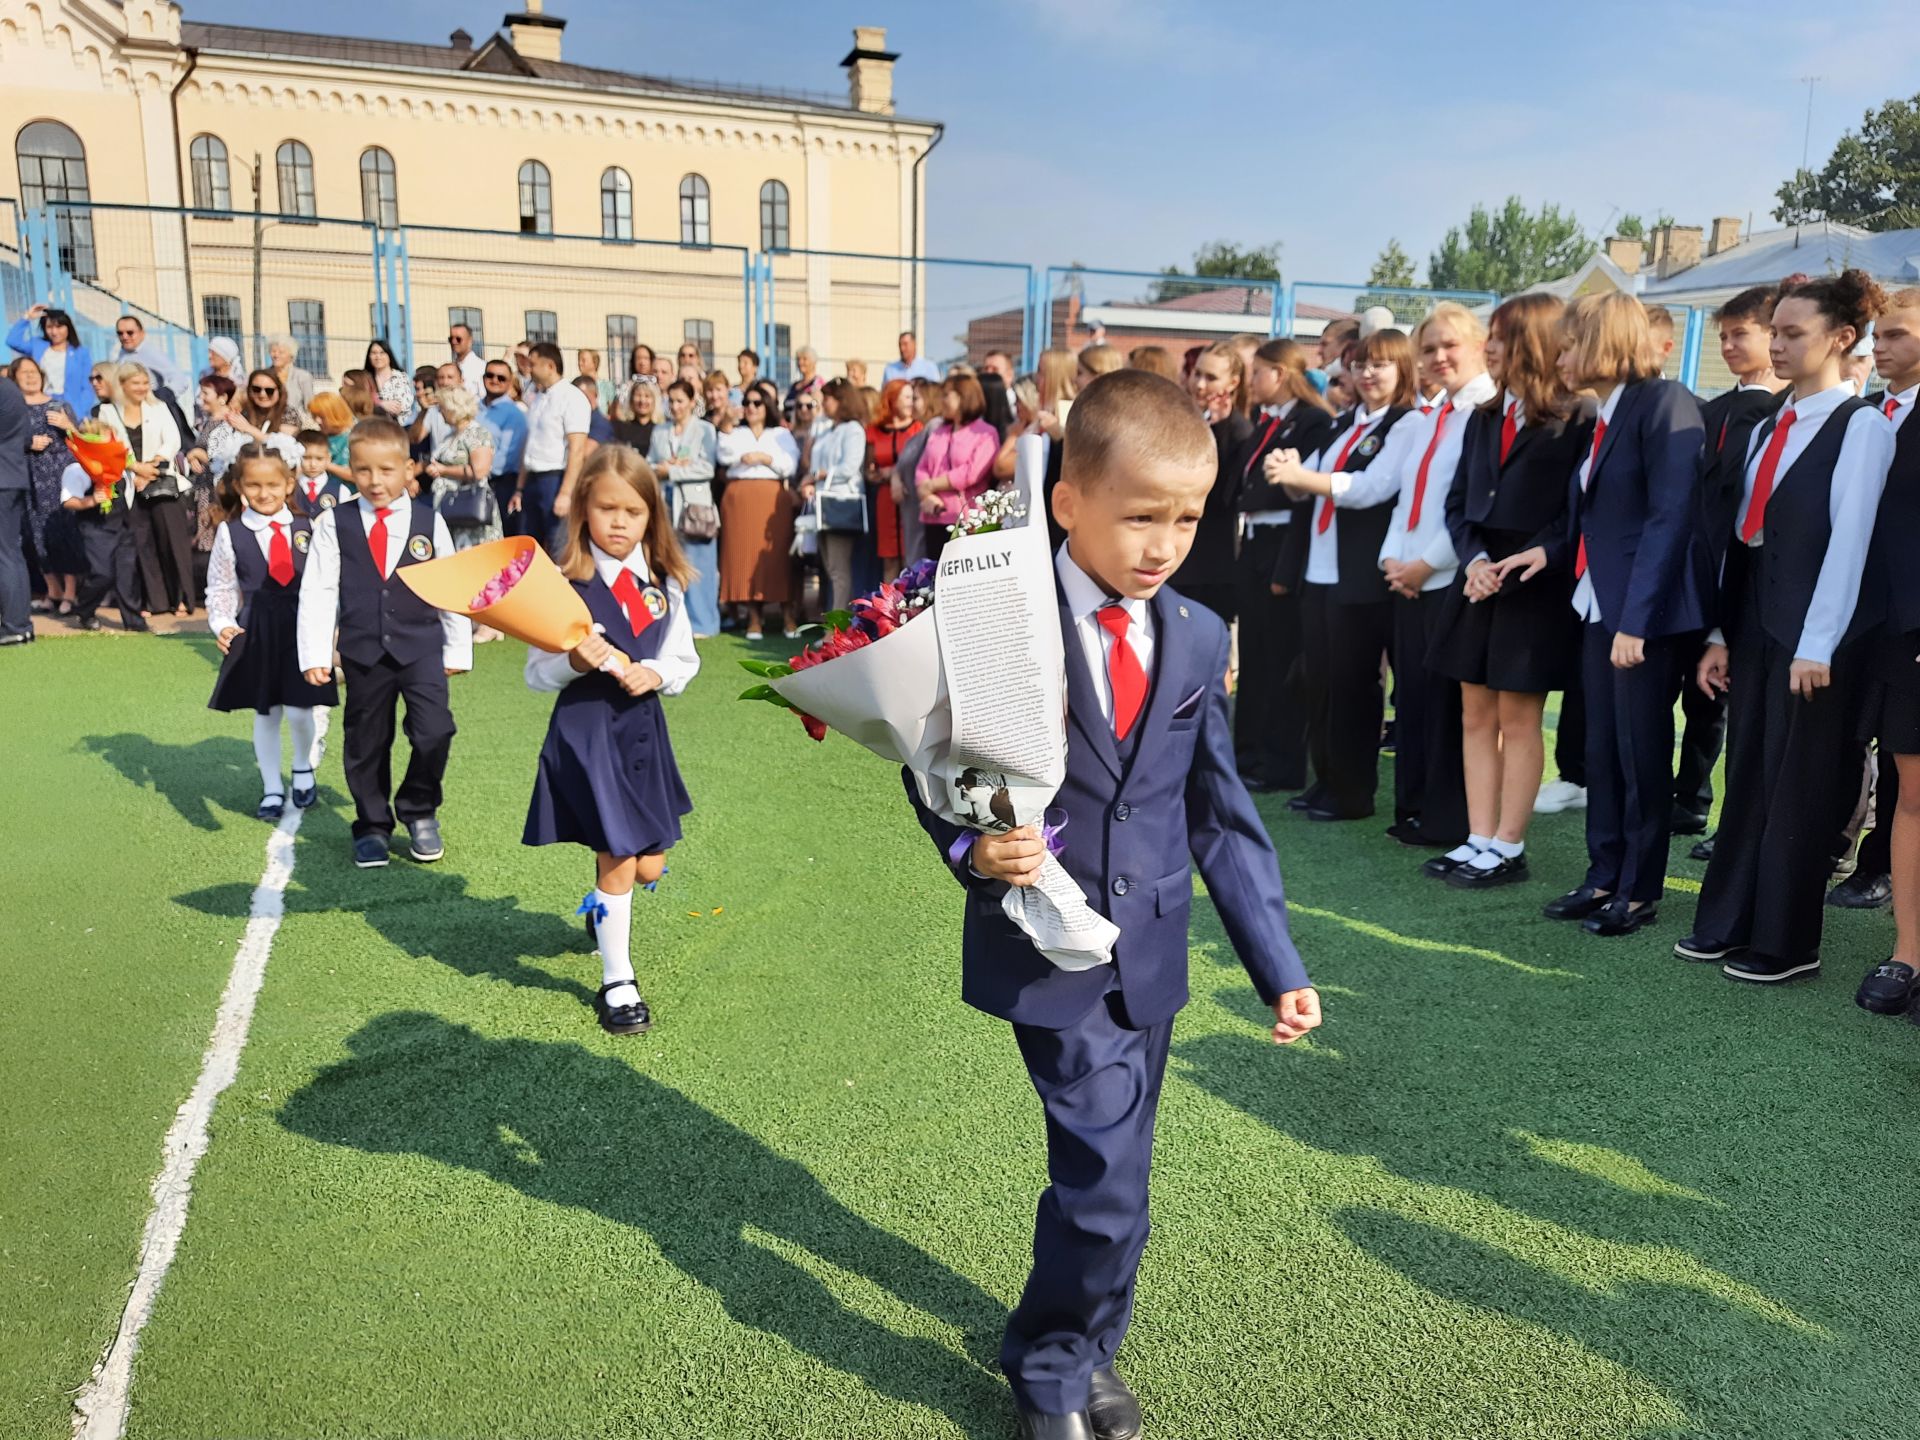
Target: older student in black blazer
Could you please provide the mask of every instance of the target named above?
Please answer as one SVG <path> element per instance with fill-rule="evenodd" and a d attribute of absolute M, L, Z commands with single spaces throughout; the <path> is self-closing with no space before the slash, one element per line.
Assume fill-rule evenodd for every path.
<path fill-rule="evenodd" d="M 1235 563 L 1237 540 L 1238 461 L 1253 430 L 1246 414 L 1248 393 L 1245 366 L 1238 351 L 1225 342 L 1208 346 L 1197 359 L 1188 388 L 1212 430 L 1218 459 L 1215 484 L 1209 493 L 1190 555 L 1171 581 L 1187 597 L 1200 602 L 1231 626 L 1235 611 Z M 1242 670 L 1247 665 L 1242 641 Z"/>
<path fill-rule="evenodd" d="M 1291 538 L 1304 540 L 1304 565 L 1282 571 L 1289 559 L 1284 549 L 1272 583 L 1276 596 L 1298 594 L 1303 637 L 1302 662 L 1308 716 L 1308 747 L 1315 774 L 1307 816 L 1316 821 L 1357 820 L 1374 815 L 1384 701 L 1381 664 L 1393 637 L 1392 594 L 1379 567 L 1379 554 L 1396 505 L 1397 494 L 1368 505 L 1349 505 L 1345 496 L 1313 499 Z M 1360 402 L 1338 419 L 1323 446 L 1303 463 L 1306 470 L 1358 475 L 1381 457 L 1392 432 L 1415 411 L 1414 351 L 1403 332 L 1389 327 L 1354 343 L 1344 366 Z M 1272 451 L 1261 463 L 1267 483 L 1279 486 L 1303 468 L 1295 449 Z"/>
<path fill-rule="evenodd" d="M 1581 623 L 1587 726 L 1587 840 L 1590 862 L 1583 884 L 1546 906 L 1547 918 L 1580 921 L 1588 932 L 1605 936 L 1627 935 L 1656 920 L 1665 879 L 1671 816 L 1675 700 L 1703 636 L 1711 571 L 1701 506 L 1703 427 L 1698 401 L 1682 385 L 1659 378 L 1658 351 L 1643 306 L 1629 295 L 1615 294 L 1580 298 L 1565 319 L 1562 370 L 1568 385 L 1599 400 L 1590 442 L 1567 487 L 1568 525 L 1547 547 L 1506 561 L 1503 571 L 1569 567 L 1575 582 L 1571 610 Z"/>
<path fill-rule="evenodd" d="M 1502 567 L 1508 557 L 1550 541 L 1564 530 L 1568 478 L 1585 447 L 1587 428 L 1557 372 L 1562 301 L 1536 292 L 1506 301 L 1491 316 L 1487 354 L 1489 372 L 1504 389 L 1469 416 L 1459 471 L 1446 497 L 1446 521 L 1462 563 L 1427 663 L 1434 671 L 1461 682 L 1463 759 L 1471 832 L 1491 840 L 1445 878 L 1458 889 L 1487 889 L 1528 878 L 1525 842 L 1544 768 L 1543 715 L 1547 693 L 1568 688 L 1577 656 L 1577 628 L 1567 604 L 1572 585 L 1566 567 Z"/>
<path fill-rule="evenodd" d="M 1773 370 L 1793 385 L 1788 403 L 1753 433 L 1719 588 L 1720 626 L 1698 667 L 1698 684 L 1730 693 L 1727 793 L 1718 845 L 1705 876 L 1693 932 L 1674 947 L 1683 959 L 1721 962 L 1729 979 L 1773 983 L 1818 972 L 1825 881 L 1832 864 L 1832 842 L 1856 793 L 1836 784 L 1863 659 L 1856 641 L 1871 627 L 1874 597 L 1861 607 L 1861 575 L 1894 448 L 1893 429 L 1842 379 L 1841 362 L 1882 304 L 1881 291 L 1866 273 L 1852 270 L 1791 286 L 1774 308 Z"/>

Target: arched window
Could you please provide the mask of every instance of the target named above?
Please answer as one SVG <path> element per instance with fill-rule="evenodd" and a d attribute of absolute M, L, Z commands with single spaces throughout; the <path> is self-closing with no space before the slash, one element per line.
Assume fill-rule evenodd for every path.
<path fill-rule="evenodd" d="M 760 242 L 762 250 L 784 250 L 790 248 L 789 194 L 787 186 L 779 180 L 767 180 L 760 189 Z"/>
<path fill-rule="evenodd" d="M 600 193 L 603 239 L 624 241 L 633 239 L 631 181 L 626 171 L 616 166 L 604 171 L 600 179 Z"/>
<path fill-rule="evenodd" d="M 363 152 L 360 162 L 363 219 L 378 226 L 391 228 L 398 226 L 396 173 L 392 156 L 381 147 L 372 147 Z"/>
<path fill-rule="evenodd" d="M 699 174 L 687 174 L 680 183 L 679 192 L 681 241 L 683 245 L 706 246 L 711 244 L 710 221 L 710 193 L 708 182 Z"/>
<path fill-rule="evenodd" d="M 536 160 L 528 160 L 519 167 L 518 180 L 520 232 L 530 234 L 552 234 L 551 182 L 548 167 Z"/>
<path fill-rule="evenodd" d="M 280 213 L 313 218 L 316 213 L 312 154 L 305 144 L 296 140 L 288 140 L 281 143 L 276 151 L 279 205 Z"/>
<path fill-rule="evenodd" d="M 194 138 L 190 146 L 190 168 L 192 203 L 196 209 L 227 211 L 232 209 L 231 198 L 228 153 L 223 141 L 210 135 L 203 134 Z"/>
<path fill-rule="evenodd" d="M 16 146 L 22 206 L 31 211 L 53 205 L 85 205 L 90 199 L 84 147 L 75 133 L 65 125 L 54 121 L 35 121 L 21 129 Z M 57 214 L 59 260 L 63 268 L 75 278 L 92 281 L 98 276 L 90 213 L 85 210 L 61 209 Z"/>

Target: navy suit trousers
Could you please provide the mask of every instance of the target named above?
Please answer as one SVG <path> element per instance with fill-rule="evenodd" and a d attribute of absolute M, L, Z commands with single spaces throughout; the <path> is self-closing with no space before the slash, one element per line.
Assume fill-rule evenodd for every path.
<path fill-rule="evenodd" d="M 29 570 L 26 555 L 26 527 L 29 491 L 24 488 L 0 490 L 0 634 L 32 634 Z"/>
<path fill-rule="evenodd" d="M 1614 634 L 1603 624 L 1584 623 L 1582 627 L 1586 745 L 1586 834 L 1590 860 L 1586 884 L 1640 902 L 1659 901 L 1664 891 L 1673 803 L 1674 708 L 1684 668 L 1690 670 L 1701 646 L 1697 634 L 1647 640 L 1642 665 L 1618 670 L 1610 663 Z"/>
<path fill-rule="evenodd" d="M 1077 1022 L 1060 1030 L 1015 1024 L 1014 1034 L 1045 1113 L 1050 1184 L 1039 1199 L 1031 1276 L 1005 1331 L 1001 1365 L 1020 1404 L 1045 1413 L 1068 1414 L 1086 1407 L 1092 1371 L 1111 1364 L 1129 1326 L 1138 1264 L 1149 1234 L 1148 1182 L 1155 1121 L 1173 1024 L 1172 1018 L 1141 1029 L 1129 1025 L 1119 993 L 1111 993 Z"/>

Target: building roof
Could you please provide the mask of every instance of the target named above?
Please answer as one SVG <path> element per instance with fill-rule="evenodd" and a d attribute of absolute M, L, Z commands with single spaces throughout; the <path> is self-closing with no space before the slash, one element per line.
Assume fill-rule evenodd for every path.
<path fill-rule="evenodd" d="M 625 71 L 529 57 L 516 50 L 506 36 L 497 33 L 470 48 L 182 20 L 181 45 L 200 51 L 266 58 L 297 58 L 358 67 L 462 72 L 636 94 L 827 113 L 843 118 L 932 126 L 933 122 L 870 114 L 852 105 L 846 95 L 651 76 Z"/>
<path fill-rule="evenodd" d="M 1920 229 L 1873 232 L 1836 222 L 1819 221 L 1800 226 L 1757 232 L 1730 248 L 1662 281 L 1647 277 L 1638 292 L 1645 298 L 1654 299 L 1705 291 L 1735 291 L 1754 285 L 1771 284 L 1796 271 L 1818 276 L 1851 268 L 1863 269 L 1879 279 L 1911 284 L 1920 281 Z"/>

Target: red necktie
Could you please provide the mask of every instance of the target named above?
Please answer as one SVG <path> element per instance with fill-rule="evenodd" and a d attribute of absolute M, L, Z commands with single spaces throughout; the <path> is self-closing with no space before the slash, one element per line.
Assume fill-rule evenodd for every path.
<path fill-rule="evenodd" d="M 310 482 L 307 491 L 307 498 L 309 509 L 317 508 L 321 486 L 320 482 Z"/>
<path fill-rule="evenodd" d="M 368 531 L 368 541 L 371 555 L 377 570 L 384 578 L 387 574 L 387 541 L 386 520 L 391 512 L 389 507 L 375 507 L 375 521 Z"/>
<path fill-rule="evenodd" d="M 1583 493 L 1589 488 L 1595 476 L 1598 456 L 1608 425 L 1603 416 L 1597 420 L 1586 475 L 1582 484 Z M 1584 576 L 1587 566 L 1585 537 L 1583 532 L 1579 538 L 1574 571 L 1576 580 Z"/>
<path fill-rule="evenodd" d="M 270 577 L 282 587 L 291 585 L 295 577 L 295 571 L 291 548 L 284 523 L 279 521 L 273 521 L 269 523 L 272 531 L 268 555 L 268 566 Z"/>
<path fill-rule="evenodd" d="M 1517 435 L 1517 421 L 1516 414 L 1518 401 L 1510 401 L 1504 413 L 1502 425 L 1500 445 L 1500 461 L 1504 465 L 1511 451 Z"/>
<path fill-rule="evenodd" d="M 1889 395 L 1884 404 L 1883 413 L 1886 417 L 1891 418 L 1899 407 L 1899 401 L 1897 397 Z"/>
<path fill-rule="evenodd" d="M 1750 502 L 1740 530 L 1742 543 L 1750 543 L 1763 527 L 1765 510 L 1773 488 L 1780 459 L 1791 427 L 1795 419 L 1795 412 L 1790 407 L 1782 412 L 1760 461 Z"/>
<path fill-rule="evenodd" d="M 1267 427 L 1251 452 L 1243 470 L 1243 479 L 1250 473 L 1254 463 L 1271 439 L 1281 421 L 1278 415 L 1270 416 Z"/>
<path fill-rule="evenodd" d="M 1448 417 L 1453 409 L 1450 399 L 1439 407 L 1434 433 L 1420 463 L 1417 473 L 1415 489 L 1407 523 L 1409 533 L 1419 526 L 1429 474 L 1429 469 L 1445 430 Z"/>
<path fill-rule="evenodd" d="M 1336 459 L 1333 469 L 1336 473 L 1341 471 L 1355 444 L 1367 428 L 1357 419 Z M 1317 521 L 1317 533 L 1324 534 L 1330 527 L 1334 517 L 1335 503 L 1333 497 L 1329 496 L 1323 499 Z"/>
<path fill-rule="evenodd" d="M 1723 449 L 1730 422 L 1730 416 L 1723 420 L 1716 444 L 1716 455 Z"/>
<path fill-rule="evenodd" d="M 1107 661 L 1113 704 L 1113 717 L 1116 739 L 1124 740 L 1132 729 L 1143 707 L 1148 687 L 1147 678 L 1139 659 L 1126 638 L 1131 617 L 1124 605 L 1117 602 L 1103 606 L 1097 613 L 1098 622 L 1112 639 Z"/>
<path fill-rule="evenodd" d="M 623 568 L 612 587 L 612 592 L 624 611 L 633 634 L 636 638 L 652 623 L 654 617 L 643 601 L 641 590 L 632 572 Z"/>

